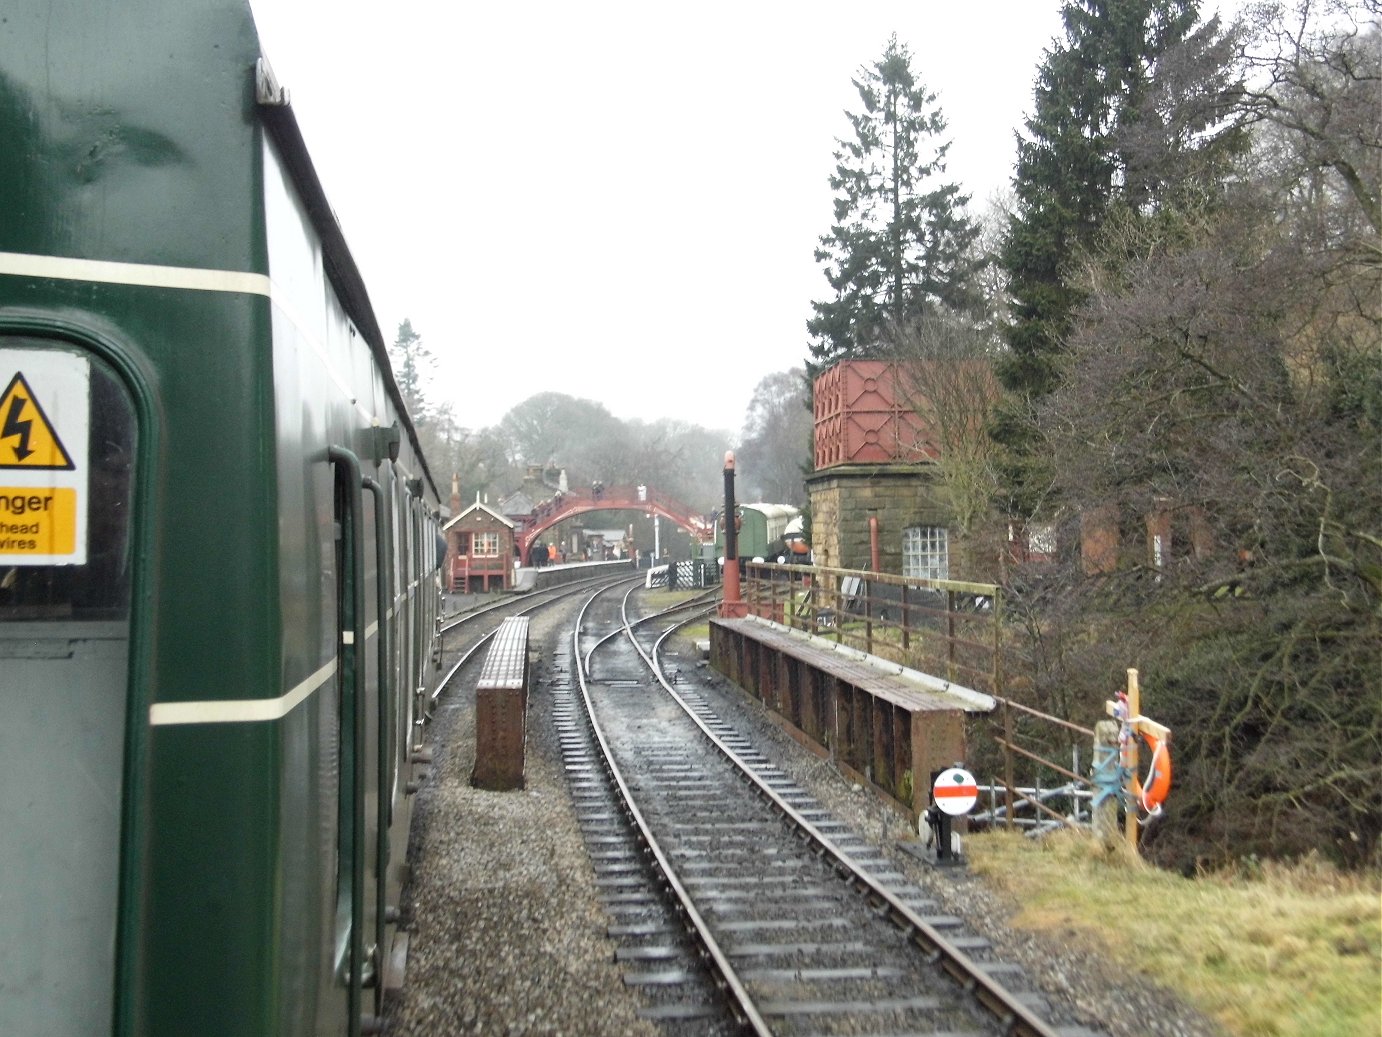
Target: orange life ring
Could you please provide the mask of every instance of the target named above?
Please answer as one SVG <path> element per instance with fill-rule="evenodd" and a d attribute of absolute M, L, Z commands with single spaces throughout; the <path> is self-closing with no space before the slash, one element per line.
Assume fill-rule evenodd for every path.
<path fill-rule="evenodd" d="M 1147 784 L 1145 788 L 1136 773 L 1132 778 L 1132 790 L 1138 802 L 1147 813 L 1156 814 L 1169 793 L 1172 781 L 1172 764 L 1168 744 L 1149 732 L 1138 732 L 1152 751 Z"/>

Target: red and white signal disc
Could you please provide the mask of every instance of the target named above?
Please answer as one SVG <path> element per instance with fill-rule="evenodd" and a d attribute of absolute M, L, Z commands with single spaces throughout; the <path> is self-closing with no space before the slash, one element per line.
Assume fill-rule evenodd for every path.
<path fill-rule="evenodd" d="M 933 786 L 933 794 L 937 807 L 946 814 L 958 816 L 967 813 L 977 801 L 978 791 L 976 780 L 970 773 L 962 768 L 954 767 L 943 771 L 937 778 Z"/>

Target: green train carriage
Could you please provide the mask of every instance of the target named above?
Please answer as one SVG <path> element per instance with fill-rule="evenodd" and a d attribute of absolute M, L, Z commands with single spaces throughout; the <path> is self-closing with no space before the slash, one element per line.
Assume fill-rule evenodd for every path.
<path fill-rule="evenodd" d="M 237 1035 L 360 1034 L 378 1012 L 395 932 L 414 775 L 413 733 L 436 639 L 439 498 L 394 381 L 364 287 L 317 179 L 292 113 L 266 67 L 245 0 L 13 0 L 0 27 L 0 389 L 0 887 L 0 1033 L 59 1035 Z"/>
<path fill-rule="evenodd" d="M 789 525 L 800 515 L 800 509 L 790 505 L 760 502 L 739 505 L 736 509 L 739 520 L 736 543 L 740 560 L 776 561 L 778 557 L 787 554 L 786 537 Z M 716 557 L 722 557 L 724 552 L 724 533 L 722 521 L 715 524 L 715 545 Z"/>

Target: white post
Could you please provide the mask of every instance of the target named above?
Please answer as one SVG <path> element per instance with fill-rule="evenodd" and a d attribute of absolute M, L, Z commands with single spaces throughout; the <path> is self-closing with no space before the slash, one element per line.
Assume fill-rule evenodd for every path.
<path fill-rule="evenodd" d="M 1129 850 L 1136 857 L 1138 842 L 1138 821 L 1136 804 L 1132 795 L 1131 782 L 1137 774 L 1140 761 L 1135 729 L 1131 734 L 1126 745 L 1125 763 L 1129 770 L 1128 804 L 1125 813 L 1125 838 Z M 1137 670 L 1130 668 L 1127 672 L 1127 701 L 1130 720 L 1141 717 L 1139 675 Z"/>

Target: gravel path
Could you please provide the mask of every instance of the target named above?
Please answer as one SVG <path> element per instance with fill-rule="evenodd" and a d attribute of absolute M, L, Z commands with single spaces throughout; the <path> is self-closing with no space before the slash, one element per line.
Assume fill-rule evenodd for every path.
<path fill-rule="evenodd" d="M 443 698 L 428 738 L 434 753 L 430 776 L 419 795 L 410 850 L 413 872 L 402 910 L 411 935 L 405 990 L 385 1014 L 390 1037 L 441 1037 L 452 1034 L 519 1035 L 657 1035 L 656 1027 L 636 1018 L 637 997 L 624 986 L 605 932 L 608 920 L 597 900 L 593 877 L 565 781 L 559 746 L 551 721 L 550 662 L 558 623 L 556 616 L 534 620 L 529 634 L 537 647 L 529 706 L 523 791 L 487 792 L 469 786 L 475 743 L 473 686 L 455 688 Z"/>
<path fill-rule="evenodd" d="M 529 706 L 524 791 L 484 793 L 467 783 L 474 758 L 474 687 L 455 689 L 443 700 L 429 737 L 435 753 L 430 777 L 419 795 L 410 854 L 414 870 L 402 910 L 411 938 L 406 988 L 387 1008 L 387 1033 L 393 1037 L 453 1035 L 657 1035 L 657 1027 L 637 1018 L 638 996 L 624 985 L 605 931 L 609 920 L 598 903 L 592 874 L 570 799 L 550 710 L 556 640 L 565 618 L 550 614 L 533 621 L 534 683 Z M 1023 965 L 1050 997 L 1063 999 L 1111 1037 L 1218 1037 L 1222 1033 L 1166 992 L 1110 974 L 1100 959 L 1002 928 L 1013 907 L 967 871 L 931 869 L 895 846 L 911 834 L 903 818 L 802 748 L 767 718 L 761 707 L 694 659 L 692 645 L 682 644 L 681 666 L 711 679 L 709 693 L 724 717 L 761 737 L 764 751 L 831 810 L 886 853 L 934 899 L 996 945 L 1003 959 Z"/>

